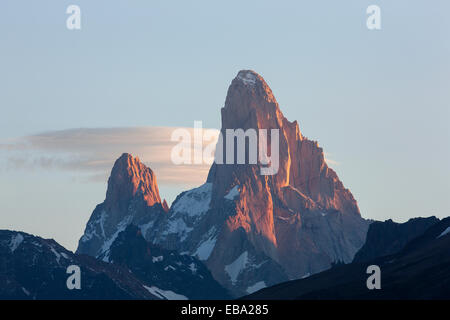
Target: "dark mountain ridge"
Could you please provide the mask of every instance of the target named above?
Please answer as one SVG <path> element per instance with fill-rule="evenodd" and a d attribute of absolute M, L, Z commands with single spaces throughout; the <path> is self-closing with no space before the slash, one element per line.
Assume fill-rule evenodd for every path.
<path fill-rule="evenodd" d="M 121 232 L 111 246 L 111 263 L 86 255 L 73 253 L 51 239 L 44 239 L 25 233 L 6 230 L 0 230 L 0 299 L 55 299 L 59 300 L 74 299 L 125 299 L 154 300 L 213 299 L 229 299 L 230 295 L 213 278 L 203 263 L 193 257 L 162 249 L 145 241 L 137 227 L 130 225 Z M 68 278 L 67 267 L 75 265 L 80 268 L 81 289 L 69 290 L 66 284 Z"/>
<path fill-rule="evenodd" d="M 314 299 L 325 299 L 329 300 L 338 299 L 376 299 L 387 300 L 410 299 L 450 299 L 450 216 L 432 225 L 421 235 L 410 241 L 397 253 L 387 256 L 379 257 L 367 262 L 354 262 L 346 265 L 342 265 L 304 279 L 286 282 L 272 287 L 263 289 L 243 299 L 284 299 L 288 300 L 295 299 L 305 300 Z M 381 290 L 369 290 L 365 282 L 369 276 L 366 272 L 369 265 L 378 265 L 381 270 Z"/>

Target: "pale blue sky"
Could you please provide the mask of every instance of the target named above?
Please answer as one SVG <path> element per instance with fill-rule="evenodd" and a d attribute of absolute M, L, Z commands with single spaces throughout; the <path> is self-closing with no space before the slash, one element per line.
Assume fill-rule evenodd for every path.
<path fill-rule="evenodd" d="M 450 131 L 449 127 L 450 113 L 450 1 L 440 1 L 260 1 L 44 1 L 2 0 L 0 7 L 0 144 L 12 143 L 19 138 L 44 132 L 77 128 L 99 128 L 165 126 L 193 127 L 194 120 L 202 120 L 205 127 L 219 128 L 220 113 L 229 83 L 240 69 L 252 69 L 261 74 L 271 87 L 286 118 L 298 121 L 304 135 L 319 142 L 330 158 L 338 163 L 331 165 L 358 201 L 363 217 L 403 221 L 411 217 L 434 215 L 442 217 L 450 215 Z M 67 167 L 63 169 L 50 163 L 11 165 L 11 149 L 0 149 L 0 228 L 16 229 L 55 239 L 73 250 L 95 205 L 105 199 L 106 181 L 90 178 L 85 169 Z M 66 9 L 69 4 L 80 5 L 82 13 L 82 31 L 66 30 Z M 366 7 L 374 3 L 381 7 L 382 30 L 370 32 L 366 27 Z M 161 195 L 171 200 L 186 187 L 159 181 Z M 34 152 L 46 151 L 26 150 L 21 154 L 32 157 Z"/>

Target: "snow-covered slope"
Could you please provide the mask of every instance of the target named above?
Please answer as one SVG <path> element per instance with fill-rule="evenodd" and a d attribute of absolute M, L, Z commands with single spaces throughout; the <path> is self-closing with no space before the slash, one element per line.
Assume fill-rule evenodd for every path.
<path fill-rule="evenodd" d="M 145 240 L 139 228 L 133 225 L 129 225 L 124 231 L 120 232 L 117 238 L 111 246 L 107 253 L 110 261 L 115 264 L 125 266 L 131 270 L 139 279 L 145 283 L 151 292 L 155 292 L 169 299 L 175 298 L 188 299 L 224 299 L 231 298 L 227 291 L 214 280 L 211 274 L 205 265 L 195 257 L 185 254 L 179 254 L 177 251 L 164 249 L 159 246 L 150 243 Z"/>

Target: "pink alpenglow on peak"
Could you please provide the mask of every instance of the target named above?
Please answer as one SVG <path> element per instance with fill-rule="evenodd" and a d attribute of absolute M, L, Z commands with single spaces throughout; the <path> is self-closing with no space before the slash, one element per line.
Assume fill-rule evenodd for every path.
<path fill-rule="evenodd" d="M 296 121 L 291 122 L 285 118 L 270 88 L 264 79 L 254 71 L 244 70 L 238 73 L 229 86 L 224 106 L 221 110 L 223 145 L 226 145 L 226 130 L 278 130 L 279 161 L 275 175 L 260 175 L 261 163 L 212 163 L 206 183 L 199 187 L 180 193 L 169 209 L 161 202 L 153 172 L 134 159 L 126 157 L 115 164 L 108 186 L 107 199 L 95 209 L 80 241 L 79 251 L 108 259 L 107 250 L 116 233 L 130 223 L 137 225 L 146 239 L 165 248 L 194 256 L 203 261 L 217 281 L 237 297 L 247 294 L 256 287 L 269 286 L 288 280 L 301 278 L 327 269 L 337 262 L 351 262 L 358 249 L 364 244 L 369 222 L 361 217 L 356 200 L 325 161 L 324 153 L 317 142 L 309 140 L 303 136 Z M 267 154 L 272 155 L 275 150 L 271 150 L 271 135 L 267 135 Z M 227 158 L 227 149 L 223 148 L 223 157 Z"/>

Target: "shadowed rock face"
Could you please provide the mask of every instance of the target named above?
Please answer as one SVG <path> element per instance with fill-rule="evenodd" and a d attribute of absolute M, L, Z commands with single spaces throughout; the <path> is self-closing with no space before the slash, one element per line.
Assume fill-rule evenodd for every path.
<path fill-rule="evenodd" d="M 165 292 L 169 291 L 175 293 L 177 298 L 200 299 L 229 299 L 230 295 L 213 278 L 211 274 L 204 264 L 194 257 L 189 255 L 181 255 L 177 252 L 172 250 L 166 250 L 147 242 L 143 237 L 139 228 L 133 225 L 129 225 L 124 231 L 120 232 L 110 249 L 109 257 L 111 262 L 118 265 L 127 267 L 137 277 L 149 287 L 155 287 Z"/>
<path fill-rule="evenodd" d="M 106 200 L 96 208 L 87 225 L 85 234 L 80 240 L 78 251 L 100 257 L 109 262 L 106 252 L 118 233 L 131 223 L 139 226 L 146 240 L 165 248 L 196 256 L 205 262 L 215 279 L 236 296 L 245 295 L 266 286 L 316 273 L 328 268 L 336 261 L 350 262 L 364 242 L 369 222 L 361 218 L 357 204 L 350 191 L 344 187 L 334 171 L 327 166 L 322 149 L 317 143 L 302 136 L 297 122 L 290 122 L 283 115 L 270 88 L 261 76 L 252 71 L 246 70 L 239 72 L 230 85 L 222 113 L 222 131 L 226 145 L 225 129 L 268 129 L 267 146 L 268 154 L 272 154 L 270 129 L 279 129 L 279 169 L 276 175 L 260 175 L 261 164 L 212 164 L 206 183 L 199 187 L 180 194 L 166 213 L 167 207 L 160 199 L 154 174 L 137 160 L 125 154 L 116 162 L 109 181 Z"/>
<path fill-rule="evenodd" d="M 0 230 L 0 299 L 59 299 L 163 299 L 145 288 L 146 283 L 136 277 L 125 268 L 100 261 L 92 257 L 74 254 L 51 239 L 44 239 L 25 233 L 6 230 Z M 76 264 L 80 269 L 81 290 L 68 290 L 66 283 L 68 278 L 67 267 Z"/>
<path fill-rule="evenodd" d="M 422 218 L 415 218 L 403 223 L 396 223 L 391 220 L 383 221 L 385 222 L 377 221 L 371 224 L 368 230 L 365 244 L 355 255 L 353 262 L 366 262 L 381 257 L 396 253 L 402 249 L 408 242 L 422 234 L 431 226 L 439 222 L 439 218 L 434 217 Z"/>
<path fill-rule="evenodd" d="M 414 219 L 402 224 L 394 224 L 390 221 L 374 223 L 374 228 L 379 236 L 384 236 L 393 243 L 387 246 L 387 242 L 381 241 L 378 247 L 384 250 L 372 251 L 367 251 L 371 256 L 365 254 L 366 261 L 355 261 L 350 264 L 336 266 L 331 269 L 304 279 L 291 281 L 258 291 L 244 299 L 256 300 L 273 299 L 285 300 L 294 299 L 311 300 L 316 299 L 327 300 L 360 299 L 367 300 L 371 299 L 384 300 L 450 300 L 450 217 L 445 218 L 440 221 L 434 217 L 421 219 Z M 367 267 L 371 265 L 378 265 L 381 270 L 381 290 L 367 290 Z M 402 235 L 394 236 L 390 233 L 394 228 Z M 368 241 L 372 241 L 369 237 L 374 233 L 369 230 Z M 395 238 L 403 243 L 401 247 L 396 244 L 400 243 Z M 385 255 L 387 249 L 391 251 L 389 255 Z M 404 244 L 403 240 L 413 237 Z M 375 257 L 376 253 L 382 256 Z"/>
<path fill-rule="evenodd" d="M 138 227 L 131 224 L 125 230 L 120 232 L 107 252 L 111 263 L 107 263 L 86 255 L 74 254 L 51 239 L 44 239 L 21 232 L 0 230 L 0 299 L 166 299 L 170 300 L 201 299 L 230 299 L 229 293 L 215 281 L 204 264 L 194 257 L 163 249 L 145 242 Z M 80 267 L 80 290 L 69 290 L 66 285 L 68 277 L 67 268 L 74 265 Z"/>

